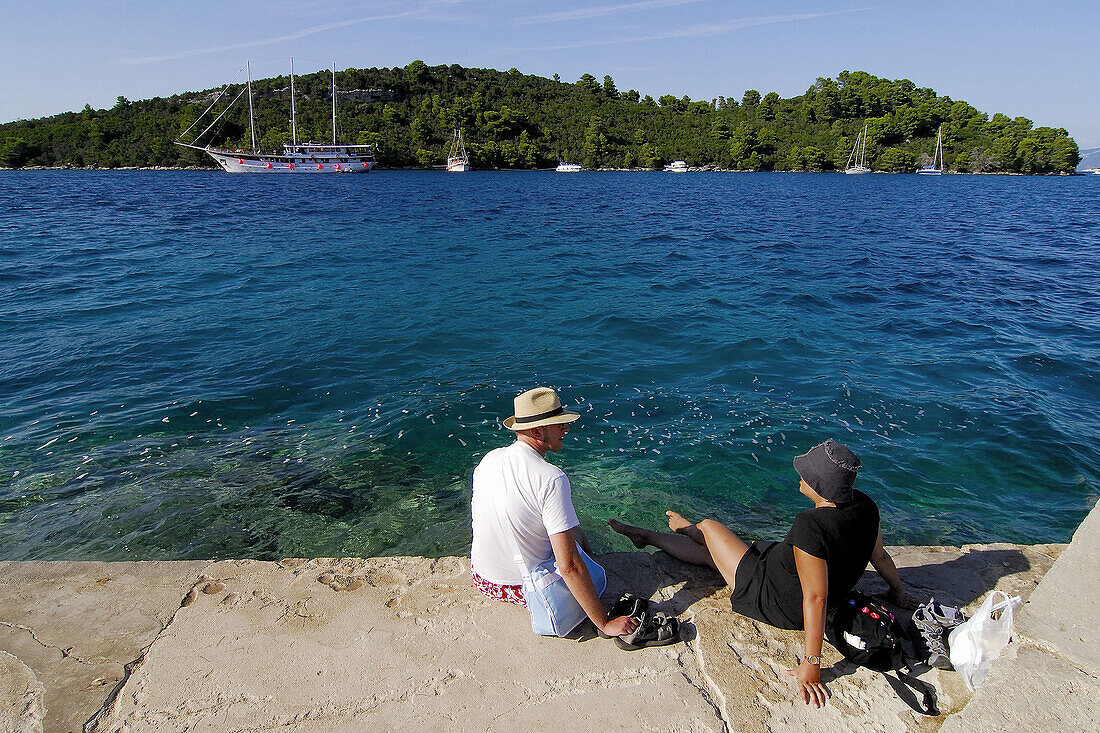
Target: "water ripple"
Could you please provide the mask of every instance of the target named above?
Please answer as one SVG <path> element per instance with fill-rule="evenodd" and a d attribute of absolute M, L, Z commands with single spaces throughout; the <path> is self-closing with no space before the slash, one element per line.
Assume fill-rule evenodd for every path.
<path fill-rule="evenodd" d="M 932 182 L 912 176 L 745 175 L 478 174 L 462 177 L 392 171 L 359 178 L 287 180 L 193 172 L 21 172 L 0 175 L 0 291 L 0 558 L 111 559 L 461 553 L 468 550 L 469 473 L 480 455 L 508 439 L 500 424 L 515 393 L 535 383 L 552 383 L 582 416 L 560 457 L 596 547 L 626 549 L 598 526 L 611 515 L 657 527 L 667 506 L 728 521 L 750 537 L 776 537 L 804 504 L 793 489 L 791 457 L 830 435 L 852 445 L 865 461 L 860 484 L 881 502 L 887 542 L 1065 541 L 1100 492 L 1100 234 L 1097 178 L 952 177 Z"/>

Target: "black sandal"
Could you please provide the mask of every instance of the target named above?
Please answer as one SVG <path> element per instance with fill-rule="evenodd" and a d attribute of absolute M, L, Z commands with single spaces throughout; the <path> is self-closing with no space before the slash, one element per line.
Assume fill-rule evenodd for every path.
<path fill-rule="evenodd" d="M 651 616 L 647 613 L 637 629 L 631 634 L 616 637 L 616 643 L 621 649 L 630 651 L 648 647 L 669 645 L 680 641 L 680 621 L 674 617 L 668 617 L 661 613 L 656 613 Z"/>
<path fill-rule="evenodd" d="M 648 610 L 649 603 L 647 599 L 638 597 L 629 592 L 623 594 L 612 606 L 607 613 L 609 619 L 625 616 L 632 618 L 639 622 L 640 627 Z M 607 639 L 614 638 L 597 629 L 600 636 Z"/>

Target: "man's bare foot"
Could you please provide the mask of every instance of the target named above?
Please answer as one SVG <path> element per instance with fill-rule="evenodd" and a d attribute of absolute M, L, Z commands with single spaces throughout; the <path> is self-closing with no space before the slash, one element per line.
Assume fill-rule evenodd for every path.
<path fill-rule="evenodd" d="M 637 549 L 643 549 L 649 544 L 645 537 L 647 530 L 631 525 L 624 524 L 614 519 L 609 519 L 608 524 L 614 531 L 625 536 L 631 540 Z"/>
<path fill-rule="evenodd" d="M 688 521 L 676 512 L 669 510 L 666 513 L 670 530 L 677 533 L 683 534 L 687 534 L 686 530 L 694 527 L 694 523 Z"/>

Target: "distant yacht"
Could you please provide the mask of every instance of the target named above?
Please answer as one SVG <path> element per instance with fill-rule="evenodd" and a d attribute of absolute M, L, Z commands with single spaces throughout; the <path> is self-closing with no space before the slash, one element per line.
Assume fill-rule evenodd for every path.
<path fill-rule="evenodd" d="M 293 62 L 291 58 L 291 127 L 292 143 L 283 145 L 281 153 L 261 151 L 257 148 L 253 112 L 250 66 L 246 61 L 251 147 L 247 150 L 234 150 L 209 146 L 204 147 L 193 144 L 212 128 L 245 91 L 244 89 L 217 118 L 189 144 L 176 139 L 175 144 L 206 152 L 228 173 L 367 173 L 375 166 L 374 145 L 337 144 L 336 125 L 337 95 L 335 85 L 335 63 L 332 70 L 332 144 L 297 143 Z M 210 110 L 230 86 L 227 85 L 208 108 L 180 137 L 187 134 Z"/>
<path fill-rule="evenodd" d="M 464 144 L 462 134 L 460 129 L 455 129 L 453 135 L 447 159 L 446 170 L 449 172 L 466 172 L 470 170 L 469 159 Z"/>
<path fill-rule="evenodd" d="M 933 160 L 931 165 L 920 168 L 916 172 L 922 175 L 941 175 L 943 172 L 942 124 L 937 135 L 937 142 Z"/>
<path fill-rule="evenodd" d="M 867 125 L 865 124 L 864 130 L 858 135 L 856 141 L 845 168 L 845 174 L 864 174 L 871 173 L 871 169 L 866 166 L 866 147 Z"/>
<path fill-rule="evenodd" d="M 581 164 L 562 162 L 560 162 L 555 169 L 556 172 L 563 173 L 575 173 L 580 172 L 584 169 Z"/>
<path fill-rule="evenodd" d="M 682 160 L 675 160 L 670 164 L 665 166 L 664 169 L 667 172 L 671 172 L 682 173 L 687 172 L 689 168 L 686 162 Z"/>

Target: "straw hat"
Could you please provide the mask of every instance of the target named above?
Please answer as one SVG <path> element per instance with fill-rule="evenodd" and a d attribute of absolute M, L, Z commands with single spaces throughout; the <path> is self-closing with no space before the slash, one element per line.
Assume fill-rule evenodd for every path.
<path fill-rule="evenodd" d="M 565 411 L 556 392 L 552 388 L 540 387 L 523 392 L 514 399 L 514 416 L 508 417 L 504 422 L 504 428 L 516 431 L 557 424 L 570 423 L 579 418 L 579 413 Z"/>

